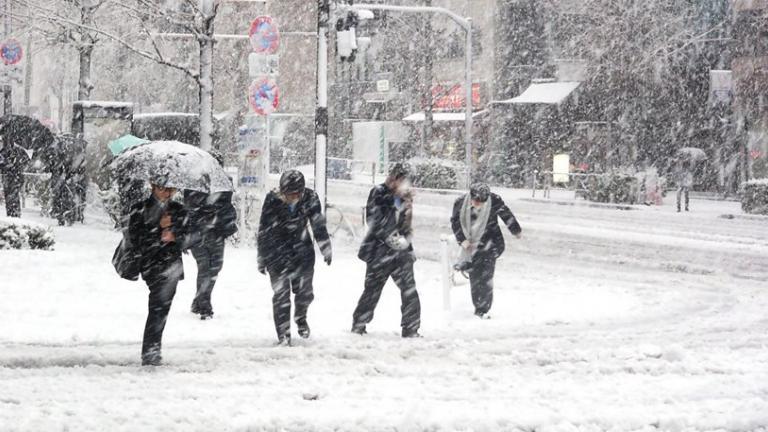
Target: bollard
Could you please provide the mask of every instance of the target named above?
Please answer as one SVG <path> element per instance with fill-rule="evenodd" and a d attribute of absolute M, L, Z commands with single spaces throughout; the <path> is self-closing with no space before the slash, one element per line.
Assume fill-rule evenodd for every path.
<path fill-rule="evenodd" d="M 444 234 L 440 236 L 441 250 L 441 268 L 443 291 L 443 309 L 447 311 L 451 310 L 451 302 L 450 293 L 452 286 L 452 271 L 453 271 L 450 260 L 449 245 L 452 240 L 450 236 Z"/>

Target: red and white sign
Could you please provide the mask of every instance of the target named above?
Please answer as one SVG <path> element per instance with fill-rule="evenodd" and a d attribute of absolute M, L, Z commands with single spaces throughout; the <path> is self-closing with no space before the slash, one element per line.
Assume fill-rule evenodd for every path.
<path fill-rule="evenodd" d="M 433 108 L 441 110 L 459 110 L 465 107 L 465 91 L 463 85 L 445 86 L 437 85 L 432 88 L 433 104 Z M 481 103 L 481 83 L 474 83 L 472 86 L 472 103 L 473 107 L 478 107 Z"/>
<path fill-rule="evenodd" d="M 249 31 L 249 38 L 254 52 L 260 54 L 274 54 L 278 51 L 280 43 L 280 37 L 278 27 L 271 17 L 267 16 L 260 16 L 252 21 Z"/>
<path fill-rule="evenodd" d="M 266 77 L 253 81 L 248 90 L 248 100 L 251 107 L 256 114 L 263 116 L 269 115 L 277 109 L 279 105 L 279 88 L 274 79 Z"/>
<path fill-rule="evenodd" d="M 23 56 L 23 49 L 21 45 L 17 40 L 13 39 L 9 39 L 0 44 L 0 57 L 5 65 L 14 65 L 20 62 Z"/>

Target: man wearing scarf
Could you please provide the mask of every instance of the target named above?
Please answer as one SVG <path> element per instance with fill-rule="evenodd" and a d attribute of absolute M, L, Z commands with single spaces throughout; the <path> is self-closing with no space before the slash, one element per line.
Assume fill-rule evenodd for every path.
<path fill-rule="evenodd" d="M 451 220 L 452 229 L 457 241 L 461 247 L 461 254 L 457 268 L 469 273 L 472 300 L 475 308 L 475 315 L 483 319 L 487 318 L 493 299 L 493 279 L 496 261 L 505 249 L 505 243 L 498 222 L 499 217 L 513 235 L 520 239 L 522 229 L 514 215 L 499 196 L 490 192 L 490 187 L 482 182 L 472 186 L 469 193 L 457 199 L 454 205 Z"/>

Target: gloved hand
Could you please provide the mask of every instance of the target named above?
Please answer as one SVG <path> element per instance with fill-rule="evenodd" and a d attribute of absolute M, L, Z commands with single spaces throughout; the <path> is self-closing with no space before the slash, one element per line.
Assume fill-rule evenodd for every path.
<path fill-rule="evenodd" d="M 386 240 L 386 244 L 391 248 L 398 251 L 403 251 L 407 249 L 410 245 L 409 240 L 405 237 L 396 232 L 389 236 Z"/>
<path fill-rule="evenodd" d="M 266 275 L 266 268 L 263 264 L 259 264 L 258 266 L 258 270 L 260 274 Z"/>
<path fill-rule="evenodd" d="M 332 255 L 330 252 L 326 254 L 324 254 L 324 260 L 327 265 L 330 266 L 332 262 Z"/>

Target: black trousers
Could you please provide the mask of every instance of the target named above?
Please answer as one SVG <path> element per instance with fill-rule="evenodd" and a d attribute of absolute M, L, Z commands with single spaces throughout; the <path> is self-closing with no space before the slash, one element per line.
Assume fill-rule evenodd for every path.
<path fill-rule="evenodd" d="M 6 210 L 6 215 L 9 217 L 21 217 L 21 191 L 23 184 L 23 177 L 21 173 L 3 173 L 2 176 L 3 188 Z"/>
<path fill-rule="evenodd" d="M 685 210 L 689 210 L 689 188 L 684 186 L 682 186 L 678 188 L 676 198 L 678 212 L 681 208 L 681 202 L 684 195 Z"/>
<path fill-rule="evenodd" d="M 370 323 L 373 318 L 375 309 L 380 298 L 383 288 L 390 276 L 401 291 L 401 327 L 406 331 L 417 331 L 420 326 L 420 302 L 414 279 L 413 258 L 407 254 L 400 254 L 397 258 L 388 261 L 378 262 L 371 262 L 367 264 L 363 293 L 353 314 L 353 326 L 359 327 Z"/>
<path fill-rule="evenodd" d="M 160 354 L 163 333 L 177 286 L 183 272 L 183 266 L 181 258 L 163 269 L 154 269 L 146 275 L 145 280 L 149 288 L 148 309 L 148 314 L 145 326 L 142 347 L 142 358 L 151 357 Z"/>
<path fill-rule="evenodd" d="M 212 313 L 211 295 L 219 273 L 223 266 L 223 261 L 225 245 L 225 238 L 206 236 L 203 242 L 199 245 L 192 248 L 192 254 L 197 264 L 197 291 L 193 303 L 193 307 L 200 311 L 200 313 Z"/>
<path fill-rule="evenodd" d="M 472 256 L 472 267 L 469 272 L 471 295 L 476 314 L 483 314 L 488 313 L 492 305 L 493 299 L 493 280 L 496 262 L 496 258 L 494 254 L 477 253 Z"/>
<path fill-rule="evenodd" d="M 314 258 L 310 258 L 279 269 L 268 269 L 273 291 L 273 316 L 277 335 L 279 339 L 290 333 L 291 301 L 291 292 L 293 292 L 295 305 L 294 318 L 295 322 L 299 323 L 306 320 L 308 308 L 314 299 L 313 288 Z"/>

